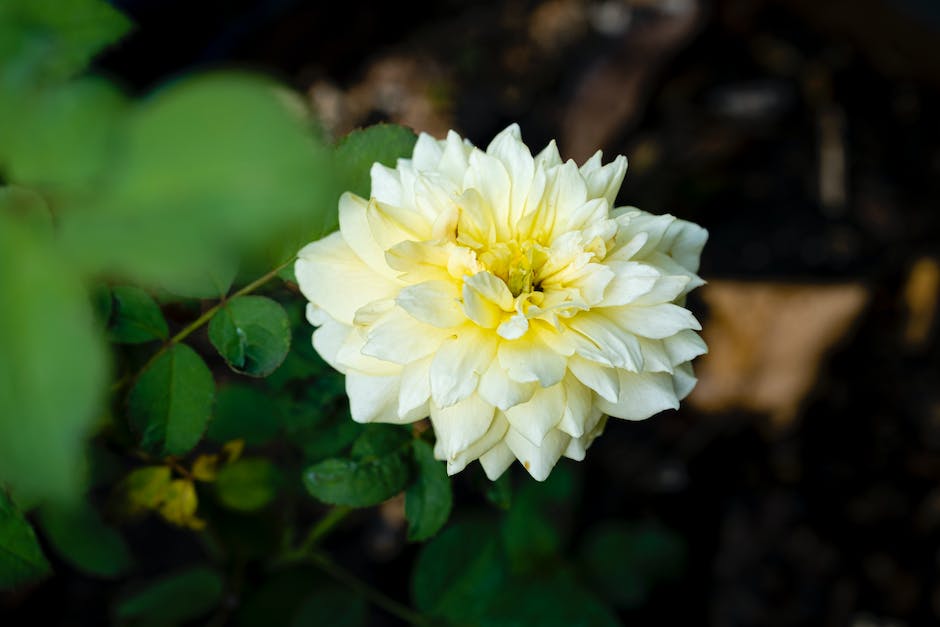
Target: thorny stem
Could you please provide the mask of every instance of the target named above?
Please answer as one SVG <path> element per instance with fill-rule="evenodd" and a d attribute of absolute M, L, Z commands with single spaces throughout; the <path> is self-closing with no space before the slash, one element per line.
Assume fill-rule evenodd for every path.
<path fill-rule="evenodd" d="M 251 293 L 277 276 L 279 272 L 290 265 L 295 260 L 292 258 L 238 290 L 230 296 L 222 297 L 217 303 L 172 337 L 152 355 L 135 376 L 122 378 L 112 386 L 111 392 L 117 391 L 127 383 L 133 381 L 164 353 L 173 346 L 180 342 L 207 323 L 231 300 Z"/>

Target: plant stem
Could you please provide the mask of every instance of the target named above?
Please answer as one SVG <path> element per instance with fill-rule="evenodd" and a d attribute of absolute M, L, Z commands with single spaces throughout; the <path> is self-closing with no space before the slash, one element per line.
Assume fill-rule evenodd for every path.
<path fill-rule="evenodd" d="M 434 625 L 429 619 L 405 605 L 387 596 L 334 562 L 327 556 L 318 552 L 308 554 L 307 559 L 329 576 L 360 594 L 374 604 L 392 615 L 413 625 L 424 626 Z"/>
<path fill-rule="evenodd" d="M 310 530 L 308 534 L 296 551 L 300 554 L 307 554 L 311 552 L 319 541 L 328 534 L 343 520 L 351 513 L 352 508 L 345 506 L 335 506 L 327 512 L 325 516 L 316 523 Z"/>
<path fill-rule="evenodd" d="M 292 258 L 241 288 L 230 296 L 223 297 L 214 305 L 208 309 L 195 320 L 177 333 L 166 342 L 148 359 L 135 376 L 131 377 L 125 377 L 113 386 L 111 391 L 115 392 L 128 381 L 136 381 L 140 374 L 145 370 L 164 353 L 176 344 L 183 340 L 211 320 L 225 305 L 230 300 L 250 293 L 262 286 L 277 276 L 279 272 L 291 264 L 295 260 Z"/>

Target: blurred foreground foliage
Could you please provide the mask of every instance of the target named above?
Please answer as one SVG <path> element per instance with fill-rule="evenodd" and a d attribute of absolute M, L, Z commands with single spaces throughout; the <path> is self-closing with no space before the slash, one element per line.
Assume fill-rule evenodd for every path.
<path fill-rule="evenodd" d="M 133 27 L 125 17 L 101 0 L 8 0 L 0 4 L 0 384 L 0 589 L 26 590 L 54 574 L 115 581 L 109 619 L 123 625 L 171 625 L 213 616 L 214 623 L 366 625 L 371 605 L 418 624 L 557 625 L 616 625 L 609 602 L 622 606 L 641 601 L 650 585 L 681 568 L 681 544 L 663 529 L 603 525 L 597 535 L 576 542 L 567 534 L 565 514 L 577 497 L 576 476 L 560 467 L 544 485 L 528 483 L 513 495 L 509 477 L 479 490 L 491 505 L 449 521 L 454 498 L 443 464 L 433 458 L 429 432 L 388 425 L 357 425 L 349 418 L 342 378 L 316 356 L 290 269 L 296 250 L 336 228 L 336 198 L 347 189 L 368 196 L 370 164 L 409 156 L 416 136 L 402 127 L 378 126 L 354 132 L 334 146 L 324 138 L 299 97 L 264 77 L 238 73 L 186 75 L 140 99 L 129 98 L 115 84 L 84 71 L 94 56 Z M 415 611 L 375 590 L 334 562 L 320 547 L 322 539 L 354 509 L 378 505 L 403 493 L 408 541 L 428 543 L 418 553 L 411 581 Z M 135 526 L 155 523 L 197 540 L 201 561 L 155 567 L 163 547 L 133 541 Z"/>

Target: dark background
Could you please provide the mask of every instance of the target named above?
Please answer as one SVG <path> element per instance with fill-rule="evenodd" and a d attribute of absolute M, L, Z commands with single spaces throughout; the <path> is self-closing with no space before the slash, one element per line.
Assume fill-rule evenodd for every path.
<path fill-rule="evenodd" d="M 940 4 L 931 0 L 636 0 L 457 3 L 250 1 L 124 0 L 115 3 L 138 23 L 134 34 L 98 61 L 98 70 L 117 79 L 132 93 L 145 94 L 192 69 L 240 68 L 269 73 L 302 92 L 335 138 L 360 125 L 392 120 L 439 136 L 452 127 L 480 145 L 515 120 L 534 151 L 556 137 L 563 155 L 582 161 L 597 148 L 627 155 L 631 163 L 619 202 L 696 221 L 711 231 L 700 272 L 709 282 L 689 305 L 702 317 L 711 354 L 699 361 L 700 386 L 682 409 L 639 423 L 613 422 L 577 468 L 583 486 L 573 506 L 572 542 L 580 542 L 595 521 L 611 518 L 654 521 L 681 538 L 686 556 L 681 575 L 621 612 L 627 625 L 852 625 L 857 627 L 937 624 L 940 620 L 940 363 L 936 317 L 940 280 L 940 121 Z M 391 549 L 375 550 L 375 536 L 394 526 L 383 513 L 364 514 L 330 546 L 376 585 L 404 599 L 414 553 L 392 532 Z M 473 497 L 459 479 L 457 510 Z"/>

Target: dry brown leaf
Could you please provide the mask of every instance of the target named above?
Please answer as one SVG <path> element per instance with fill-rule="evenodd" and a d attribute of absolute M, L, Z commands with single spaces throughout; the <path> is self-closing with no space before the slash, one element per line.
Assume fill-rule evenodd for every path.
<path fill-rule="evenodd" d="M 739 409 L 769 414 L 776 426 L 786 426 L 796 417 L 801 402 L 816 382 L 821 362 L 830 348 L 844 337 L 868 300 L 868 290 L 859 284 L 812 285 L 731 282 L 717 281 L 703 288 L 702 297 L 710 309 L 702 332 L 710 352 L 697 363 L 699 383 L 690 397 L 690 404 L 701 410 L 711 412 Z"/>
<path fill-rule="evenodd" d="M 937 310 L 938 298 L 940 298 L 940 264 L 935 258 L 925 257 L 916 261 L 912 267 L 904 288 L 904 299 L 908 315 L 904 336 L 905 343 L 910 347 L 914 348 L 924 345 L 929 339 L 930 333 Z"/>

